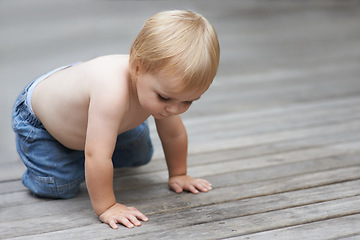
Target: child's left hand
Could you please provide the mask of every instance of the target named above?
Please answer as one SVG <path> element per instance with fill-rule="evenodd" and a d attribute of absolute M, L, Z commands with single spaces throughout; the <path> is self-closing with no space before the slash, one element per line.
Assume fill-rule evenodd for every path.
<path fill-rule="evenodd" d="M 199 191 L 206 192 L 207 192 L 212 189 L 211 187 L 211 183 L 204 179 L 195 179 L 187 175 L 179 175 L 181 176 L 177 176 L 169 177 L 169 187 L 174 191 L 177 193 L 180 193 L 184 191 L 184 190 L 187 191 L 191 192 L 195 194 L 199 192 Z"/>

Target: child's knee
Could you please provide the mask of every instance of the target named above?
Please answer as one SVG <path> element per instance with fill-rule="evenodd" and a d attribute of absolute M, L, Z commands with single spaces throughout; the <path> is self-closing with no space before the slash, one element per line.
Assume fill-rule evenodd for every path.
<path fill-rule="evenodd" d="M 154 150 L 153 149 L 152 140 L 151 142 L 150 136 L 148 131 L 145 131 L 138 142 L 138 144 L 135 148 L 134 146 L 134 151 L 138 153 L 136 157 L 135 156 L 136 160 L 138 166 L 147 164 L 148 163 L 149 163 L 153 155 Z"/>
<path fill-rule="evenodd" d="M 145 149 L 142 149 L 141 153 L 139 153 L 138 157 L 136 159 L 134 166 L 140 166 L 148 164 L 151 160 L 153 155 L 153 149 L 152 144 Z M 151 142 L 149 143 L 151 144 Z"/>
<path fill-rule="evenodd" d="M 126 132 L 118 136 L 116 147 L 113 156 L 113 164 L 115 168 L 130 167 L 142 166 L 150 162 L 153 154 L 153 147 L 148 127 L 146 122 L 136 128 Z"/>
<path fill-rule="evenodd" d="M 60 185 L 56 184 L 56 179 L 53 177 L 44 177 L 35 175 L 28 170 L 22 175 L 22 182 L 34 195 L 38 197 L 58 199 L 69 199 L 75 197 L 79 191 L 79 187 L 81 183 L 81 179 L 76 180 L 71 183 Z"/>

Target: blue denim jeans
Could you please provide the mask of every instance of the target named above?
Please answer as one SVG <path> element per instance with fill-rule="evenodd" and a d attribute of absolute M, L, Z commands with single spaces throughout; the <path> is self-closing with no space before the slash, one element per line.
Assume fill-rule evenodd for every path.
<path fill-rule="evenodd" d="M 79 185 L 85 180 L 84 165 L 85 160 L 84 151 L 73 150 L 65 147 L 53 137 L 48 132 L 29 107 L 26 100 L 28 90 L 33 82 L 31 82 L 19 96 L 15 103 L 12 115 L 12 127 L 16 136 L 16 144 L 17 150 L 23 162 L 27 168 L 26 172 L 22 175 L 22 183 L 28 188 L 37 196 L 53 198 L 71 198 L 75 196 L 79 189 Z M 145 122 L 133 129 L 123 133 L 118 136 L 116 145 L 112 160 L 115 168 L 140 166 L 148 163 L 152 157 L 153 149 L 149 133 L 148 124 L 146 120 Z"/>

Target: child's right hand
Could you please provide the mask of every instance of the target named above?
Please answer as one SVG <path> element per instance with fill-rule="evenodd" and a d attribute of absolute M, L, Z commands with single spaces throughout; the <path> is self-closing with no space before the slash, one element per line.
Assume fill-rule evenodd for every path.
<path fill-rule="evenodd" d="M 118 227 L 117 223 L 119 223 L 125 226 L 125 227 L 132 228 L 135 226 L 141 226 L 141 222 L 137 219 L 139 219 L 143 221 L 148 221 L 148 218 L 134 207 L 127 207 L 124 205 L 117 203 L 114 205 L 99 216 L 99 219 L 104 223 L 108 223 L 111 228 L 115 229 L 119 228 Z"/>

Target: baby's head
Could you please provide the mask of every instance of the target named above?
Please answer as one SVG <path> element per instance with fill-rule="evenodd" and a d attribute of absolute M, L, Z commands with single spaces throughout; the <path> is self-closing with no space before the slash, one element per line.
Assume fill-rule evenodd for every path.
<path fill-rule="evenodd" d="M 133 80 L 137 71 L 155 74 L 160 72 L 164 75 L 178 79 L 179 83 L 177 89 L 180 92 L 196 89 L 201 89 L 205 91 L 209 88 L 216 74 L 219 65 L 220 49 L 216 32 L 207 20 L 199 14 L 189 11 L 184 11 L 176 10 L 161 12 L 156 14 L 147 21 L 131 47 L 130 54 L 130 73 Z"/>

